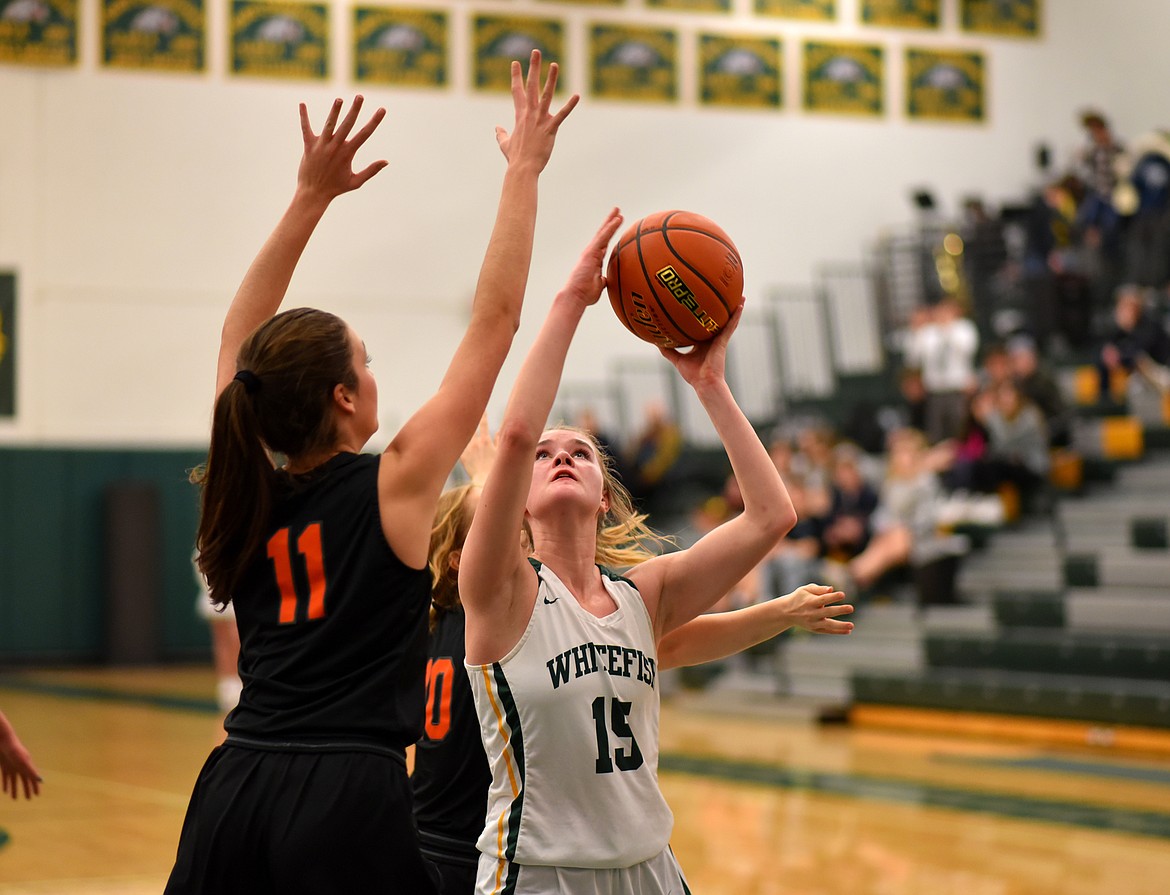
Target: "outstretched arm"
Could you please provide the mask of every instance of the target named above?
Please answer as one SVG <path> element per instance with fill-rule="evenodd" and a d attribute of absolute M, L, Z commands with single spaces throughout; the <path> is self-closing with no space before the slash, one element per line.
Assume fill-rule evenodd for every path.
<path fill-rule="evenodd" d="M 467 614 L 467 655 L 469 663 L 492 661 L 507 652 L 518 638 L 530 612 L 537 585 L 519 541 L 532 474 L 535 449 L 554 402 L 570 343 L 585 309 L 597 301 L 606 282 L 600 271 L 606 248 L 623 220 L 616 208 L 611 211 L 580 258 L 565 287 L 556 295 L 547 317 L 519 372 L 497 438 L 496 454 L 461 555 L 458 589 Z"/>
<path fill-rule="evenodd" d="M 388 164 L 385 160 L 375 161 L 356 174 L 351 167 L 355 153 L 363 145 L 385 116 L 385 109 L 379 108 L 362 128 L 351 136 L 363 103 L 363 96 L 357 95 L 339 125 L 343 100 L 335 100 L 320 133 L 313 133 L 305 104 L 299 107 L 304 148 L 293 199 L 284 214 L 250 266 L 228 310 L 222 330 L 217 372 L 216 397 L 236 373 L 236 358 L 241 344 L 260 325 L 276 313 L 284 297 L 299 259 L 312 233 L 331 201 L 340 194 L 357 189 Z"/>
<path fill-rule="evenodd" d="M 508 162 L 495 222 L 477 284 L 469 326 L 434 397 L 409 419 L 386 449 L 380 474 L 380 499 L 387 538 L 402 560 L 416 566 L 425 561 L 430 521 L 438 495 L 482 415 L 518 327 L 530 264 L 537 209 L 537 179 L 549 160 L 559 128 L 579 100 L 575 94 L 554 114 L 549 112 L 558 77 L 557 64 L 550 65 L 546 82 L 541 87 L 541 55 L 533 50 L 526 80 L 519 62 L 512 63 L 512 90 L 515 112 L 514 130 L 496 129 L 497 141 Z"/>
<path fill-rule="evenodd" d="M 6 717 L 0 712 L 0 792 L 10 793 L 12 798 L 16 799 L 18 795 L 18 783 L 22 786 L 25 798 L 30 800 L 33 795 L 39 795 L 41 778 L 27 750 L 18 738 L 14 729 Z"/>
<path fill-rule="evenodd" d="M 744 512 L 716 528 L 688 549 L 655 557 L 628 573 L 638 586 L 660 637 L 703 612 L 762 561 L 797 521 L 795 509 L 772 459 L 733 397 L 724 377 L 727 344 L 742 315 L 742 304 L 724 329 L 712 340 L 699 344 L 685 354 L 674 349 L 659 349 L 696 393 L 721 440 L 744 499 Z"/>
<path fill-rule="evenodd" d="M 837 618 L 853 611 L 853 605 L 837 602 L 844 598 L 844 593 L 825 585 L 807 584 L 784 596 L 741 609 L 700 615 L 662 637 L 658 645 L 658 662 L 661 669 L 700 664 L 733 655 L 765 641 L 792 627 L 796 627 L 816 633 L 845 635 L 852 631 L 854 623 Z"/>

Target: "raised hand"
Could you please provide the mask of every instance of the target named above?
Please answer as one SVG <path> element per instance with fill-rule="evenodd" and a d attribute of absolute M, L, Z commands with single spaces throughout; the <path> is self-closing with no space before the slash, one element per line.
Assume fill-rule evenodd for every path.
<path fill-rule="evenodd" d="M 743 305 L 741 299 L 741 304 L 733 313 L 726 324 L 717 335 L 707 341 L 698 343 L 687 352 L 683 352 L 677 349 L 659 347 L 660 353 L 675 366 L 684 380 L 694 388 L 705 382 L 719 382 L 724 380 L 727 345 L 741 318 Z"/>
<path fill-rule="evenodd" d="M 571 272 L 563 291 L 579 300 L 587 306 L 597 302 L 606 284 L 605 278 L 601 272 L 607 247 L 623 220 L 620 210 L 616 207 L 610 210 L 602 224 L 582 253 L 577 263 Z"/>
<path fill-rule="evenodd" d="M 530 58 L 527 79 L 523 78 L 521 63 L 514 60 L 511 65 L 511 87 L 515 110 L 515 124 L 511 133 L 501 126 L 496 126 L 496 138 L 501 150 L 510 163 L 529 162 L 536 166 L 537 171 L 543 170 L 551 154 L 558 128 L 579 101 L 579 94 L 573 94 L 555 115 L 549 113 L 558 78 L 559 68 L 556 62 L 549 64 L 547 80 L 541 88 L 541 53 L 534 48 Z"/>
<path fill-rule="evenodd" d="M 327 199 L 331 199 L 343 193 L 357 189 L 389 164 L 386 160 L 375 161 L 359 172 L 353 172 L 352 165 L 354 156 L 385 117 L 385 108 L 378 108 L 363 127 L 351 136 L 363 103 L 363 96 L 356 95 L 345 117 L 338 123 L 343 106 L 342 98 L 335 100 L 320 132 L 315 134 L 310 124 L 306 105 L 302 102 L 299 107 L 304 149 L 298 173 L 298 189 L 318 194 Z"/>
<path fill-rule="evenodd" d="M 481 488 L 485 482 L 497 455 L 497 443 L 490 431 L 486 414 L 481 418 L 476 431 L 461 455 L 460 459 L 473 485 Z"/>

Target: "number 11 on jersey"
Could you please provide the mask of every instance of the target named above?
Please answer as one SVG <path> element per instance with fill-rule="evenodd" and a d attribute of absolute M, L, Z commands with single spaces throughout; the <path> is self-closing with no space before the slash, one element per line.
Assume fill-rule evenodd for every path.
<path fill-rule="evenodd" d="M 296 541 L 297 551 L 304 559 L 309 591 L 306 619 L 310 620 L 325 617 L 326 584 L 320 523 L 312 523 L 301 532 Z M 278 530 L 267 542 L 267 555 L 272 560 L 281 597 L 278 623 L 287 624 L 296 622 L 298 601 L 293 573 L 290 546 L 290 530 L 286 527 Z"/>

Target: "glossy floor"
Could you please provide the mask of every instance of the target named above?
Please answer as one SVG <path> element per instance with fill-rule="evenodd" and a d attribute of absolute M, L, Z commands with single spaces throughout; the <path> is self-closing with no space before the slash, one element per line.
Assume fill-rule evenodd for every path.
<path fill-rule="evenodd" d="M 673 845 L 696 895 L 1141 895 L 1162 895 L 1170 890 L 1170 762 L 1165 758 L 1099 751 L 1045 749 L 1002 741 L 911 735 L 714 712 L 676 696 L 663 705 L 661 783 L 677 817 Z M 162 892 L 191 785 L 208 751 L 223 734 L 211 703 L 212 679 L 204 668 L 12 672 L 0 676 L 0 702 L 46 777 L 42 796 L 33 802 L 0 800 L 0 895 L 136 895 Z"/>

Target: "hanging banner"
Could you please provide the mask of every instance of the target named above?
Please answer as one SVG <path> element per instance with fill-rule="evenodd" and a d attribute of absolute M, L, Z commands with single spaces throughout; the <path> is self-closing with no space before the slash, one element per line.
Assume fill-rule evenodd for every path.
<path fill-rule="evenodd" d="M 978 52 L 942 51 L 909 48 L 906 52 L 907 96 L 907 113 L 910 118 L 963 122 L 981 122 L 985 116 L 985 66 L 983 54 Z"/>
<path fill-rule="evenodd" d="M 967 31 L 991 35 L 1034 38 L 1040 36 L 1041 0 L 960 0 L 960 20 L 962 28 Z"/>
<path fill-rule="evenodd" d="M 682 12 L 726 13 L 731 11 L 732 6 L 731 0 L 646 0 L 647 7 Z"/>
<path fill-rule="evenodd" d="M 776 108 L 782 106 L 782 45 L 780 39 L 743 35 L 699 34 L 699 98 L 701 103 L 716 106 Z"/>
<path fill-rule="evenodd" d="M 804 46 L 804 107 L 810 111 L 879 116 L 883 115 L 883 50 L 881 46 L 844 43 L 806 42 Z"/>
<path fill-rule="evenodd" d="M 206 19 L 203 0 L 102 0 L 102 45 L 103 63 L 108 67 L 188 72 L 203 71 L 205 62 Z"/>
<path fill-rule="evenodd" d="M 14 274 L 0 274 L 0 418 L 10 418 L 15 416 L 16 374 L 16 350 L 17 346 L 16 325 L 16 279 Z"/>
<path fill-rule="evenodd" d="M 929 29 L 938 29 L 940 22 L 940 0 L 860 0 L 860 20 L 867 25 L 906 28 Z"/>
<path fill-rule="evenodd" d="M 481 90 L 509 92 L 511 88 L 511 62 L 517 60 L 521 62 L 526 74 L 531 51 L 535 48 L 541 51 L 542 61 L 546 69 L 549 63 L 556 62 L 561 69 L 557 91 L 562 92 L 567 81 L 564 70 L 564 26 L 560 20 L 516 16 L 476 15 L 473 19 L 472 26 L 474 86 Z"/>
<path fill-rule="evenodd" d="M 836 0 L 754 0 L 754 8 L 756 13 L 760 15 L 782 18 L 817 21 L 833 21 L 836 17 Z"/>
<path fill-rule="evenodd" d="M 353 19 L 353 41 L 354 76 L 356 81 L 410 87 L 443 87 L 447 85 L 449 74 L 449 38 L 448 17 L 446 11 L 379 7 L 356 7 Z"/>
<path fill-rule="evenodd" d="M 233 0 L 230 23 L 231 69 L 236 74 L 266 77 L 323 80 L 328 72 L 328 6 L 321 4 L 278 3 L 260 0 Z"/>
<path fill-rule="evenodd" d="M 78 0 L 0 0 L 0 62 L 50 66 L 68 66 L 77 62 Z"/>
<path fill-rule="evenodd" d="M 592 96 L 609 99 L 652 101 L 675 101 L 678 95 L 677 33 L 672 30 L 613 25 L 594 24 L 590 32 L 591 90 Z"/>

